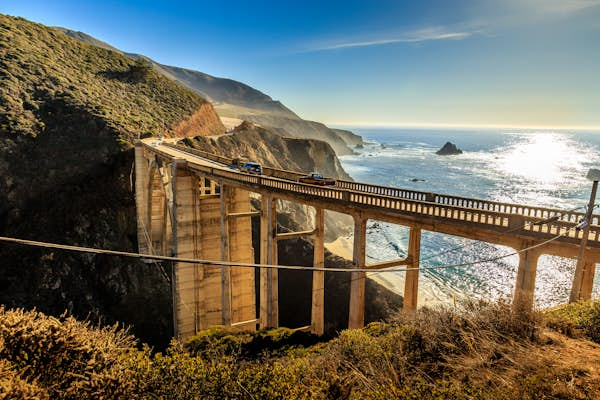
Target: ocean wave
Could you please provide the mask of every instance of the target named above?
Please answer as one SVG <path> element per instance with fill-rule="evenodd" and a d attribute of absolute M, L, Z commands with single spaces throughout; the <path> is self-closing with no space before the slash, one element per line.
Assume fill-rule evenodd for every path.
<path fill-rule="evenodd" d="M 586 204 L 590 185 L 584 175 L 589 167 L 600 164 L 600 139 L 590 135 L 583 141 L 573 134 L 551 132 L 540 134 L 519 132 L 489 134 L 480 138 L 468 135 L 462 136 L 464 153 L 456 157 L 440 157 L 434 153 L 444 135 L 434 132 L 420 132 L 426 140 L 414 137 L 414 133 L 401 131 L 395 140 L 388 131 L 385 137 L 367 139 L 376 143 L 360 150 L 358 155 L 340 157 L 342 165 L 356 180 L 411 189 L 502 201 L 556 207 L 565 209 Z M 472 267 L 429 270 L 423 271 L 421 278 L 428 290 L 429 298 L 454 298 L 458 296 L 494 298 L 511 296 L 514 289 L 518 257 L 512 256 L 497 262 L 478 264 Z M 424 231 L 421 252 L 423 265 L 442 265 L 503 255 L 512 252 L 508 248 Z M 574 261 L 553 257 L 541 257 L 536 284 L 536 302 L 541 306 L 550 306 L 566 301 L 574 268 Z M 402 258 L 406 255 L 408 233 L 407 228 L 377 221 L 368 223 L 367 254 L 369 262 L 385 261 Z M 451 249 L 466 243 L 467 247 L 459 252 L 444 253 L 443 249 Z M 401 286 L 402 276 L 381 278 Z M 594 295 L 600 294 L 600 278 L 596 279 Z M 401 294 L 403 286 L 393 288 Z M 459 147 L 463 146 L 459 140 L 454 140 Z M 380 148 L 383 142 L 387 148 Z"/>

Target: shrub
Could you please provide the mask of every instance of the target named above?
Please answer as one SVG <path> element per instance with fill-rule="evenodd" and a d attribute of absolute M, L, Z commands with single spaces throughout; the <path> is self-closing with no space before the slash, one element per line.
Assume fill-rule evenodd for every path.
<path fill-rule="evenodd" d="M 547 326 L 564 334 L 574 337 L 585 336 L 597 343 L 600 343 L 600 301 L 584 301 L 561 306 L 553 309 L 545 313 L 544 317 Z"/>
<path fill-rule="evenodd" d="M 200 332 L 195 336 L 189 339 L 185 345 L 185 349 L 194 355 L 199 355 L 209 359 L 220 356 L 233 356 L 247 358 L 254 358 L 260 355 L 267 356 L 284 355 L 291 350 L 308 347 L 315 344 L 324 339 L 310 333 L 286 328 L 269 329 L 252 332 L 224 326 L 215 326 Z"/>
<path fill-rule="evenodd" d="M 129 76 L 135 81 L 142 81 L 146 79 L 150 75 L 152 71 L 152 66 L 149 61 L 142 58 L 138 58 L 130 67 L 129 72 Z"/>
<path fill-rule="evenodd" d="M 116 326 L 100 329 L 92 329 L 89 324 L 77 321 L 71 317 L 58 319 L 36 312 L 25 312 L 21 310 L 6 310 L 0 307 L 0 358 L 20 372 L 19 378 L 29 382 L 34 382 L 47 391 L 51 398 L 120 398 L 131 390 L 130 371 L 121 361 L 137 343 L 134 339 Z"/>
<path fill-rule="evenodd" d="M 459 309 L 440 308 L 420 310 L 412 320 L 399 319 L 392 323 L 373 323 L 363 329 L 343 331 L 336 339 L 305 348 L 319 338 L 284 328 L 254 332 L 249 332 L 223 327 L 214 327 L 204 331 L 184 345 L 174 340 L 165 353 L 152 354 L 148 348 L 134 350 L 135 340 L 117 327 L 99 329 L 70 318 L 53 318 L 34 312 L 0 310 L 0 398 L 68 399 L 111 398 L 146 399 L 223 399 L 244 398 L 267 399 L 482 399 L 592 398 L 600 389 L 597 379 L 579 364 L 564 365 L 551 361 L 557 347 L 550 351 L 543 347 L 552 345 L 538 339 L 539 318 L 537 313 L 515 313 L 507 303 L 477 303 L 466 303 Z"/>

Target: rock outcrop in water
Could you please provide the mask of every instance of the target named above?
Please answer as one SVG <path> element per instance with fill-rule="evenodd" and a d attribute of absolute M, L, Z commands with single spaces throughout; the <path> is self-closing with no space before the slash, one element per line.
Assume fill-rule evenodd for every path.
<path fill-rule="evenodd" d="M 441 149 L 436 152 L 437 155 L 453 155 L 462 154 L 463 152 L 454 144 L 450 142 L 446 142 L 446 143 Z"/>

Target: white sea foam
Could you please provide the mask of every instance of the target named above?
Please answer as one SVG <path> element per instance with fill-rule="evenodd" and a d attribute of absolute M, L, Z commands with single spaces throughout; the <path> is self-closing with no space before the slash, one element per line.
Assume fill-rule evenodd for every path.
<path fill-rule="evenodd" d="M 355 180 L 413 189 L 502 201 L 554 207 L 566 209 L 586 204 L 590 186 L 584 175 L 588 168 L 600 165 L 600 138 L 556 132 L 533 133 L 529 132 L 487 133 L 446 131 L 375 130 L 365 131 L 357 131 L 374 144 L 368 144 L 356 155 L 340 157 L 344 167 Z M 512 295 L 518 257 L 512 256 L 497 262 L 481 264 L 473 267 L 425 271 L 421 276 L 422 296 L 433 301 L 445 301 L 458 296 L 495 298 Z M 422 265 L 440 265 L 489 258 L 511 252 L 508 248 L 429 232 L 425 232 L 422 241 Z M 574 261 L 553 257 L 542 257 L 539 262 L 536 289 L 536 301 L 541 306 L 549 306 L 566 301 L 574 268 Z M 406 229 L 386 223 L 370 222 L 366 256 L 373 262 L 401 258 L 406 253 L 407 239 Z M 449 139 L 465 151 L 460 156 L 438 157 L 434 152 Z M 403 277 L 381 274 L 375 278 L 400 293 L 403 289 Z M 594 290 L 594 296 L 600 295 L 600 274 L 597 274 Z M 469 245 L 460 251 L 443 254 L 438 253 L 465 244 Z"/>

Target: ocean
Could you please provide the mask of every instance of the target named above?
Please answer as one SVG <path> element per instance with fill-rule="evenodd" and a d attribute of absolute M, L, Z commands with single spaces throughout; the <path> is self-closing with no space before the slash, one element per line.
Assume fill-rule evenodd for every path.
<path fill-rule="evenodd" d="M 531 130 L 385 128 L 343 127 L 363 136 L 367 144 L 354 155 L 340 157 L 343 167 L 357 181 L 438 193 L 564 209 L 586 206 L 592 185 L 585 177 L 589 168 L 600 168 L 600 132 L 537 131 Z M 511 256 L 498 261 L 478 264 L 468 267 L 421 271 L 419 303 L 451 302 L 463 298 L 509 298 L 513 293 L 518 256 Z M 421 246 L 421 266 L 434 266 L 479 260 L 510 253 L 510 248 L 424 231 Z M 535 296 L 536 306 L 549 307 L 567 302 L 576 261 L 552 256 L 543 256 L 539 259 Z M 408 229 L 380 221 L 368 221 L 367 262 L 385 261 L 404 257 L 408 240 Z M 390 272 L 370 275 L 397 293 L 403 293 L 403 272 Z M 448 141 L 454 143 L 464 152 L 460 155 L 439 156 L 434 153 Z M 593 296 L 600 297 L 600 273 L 596 273 Z M 460 246 L 467 246 L 455 251 L 447 251 Z"/>

